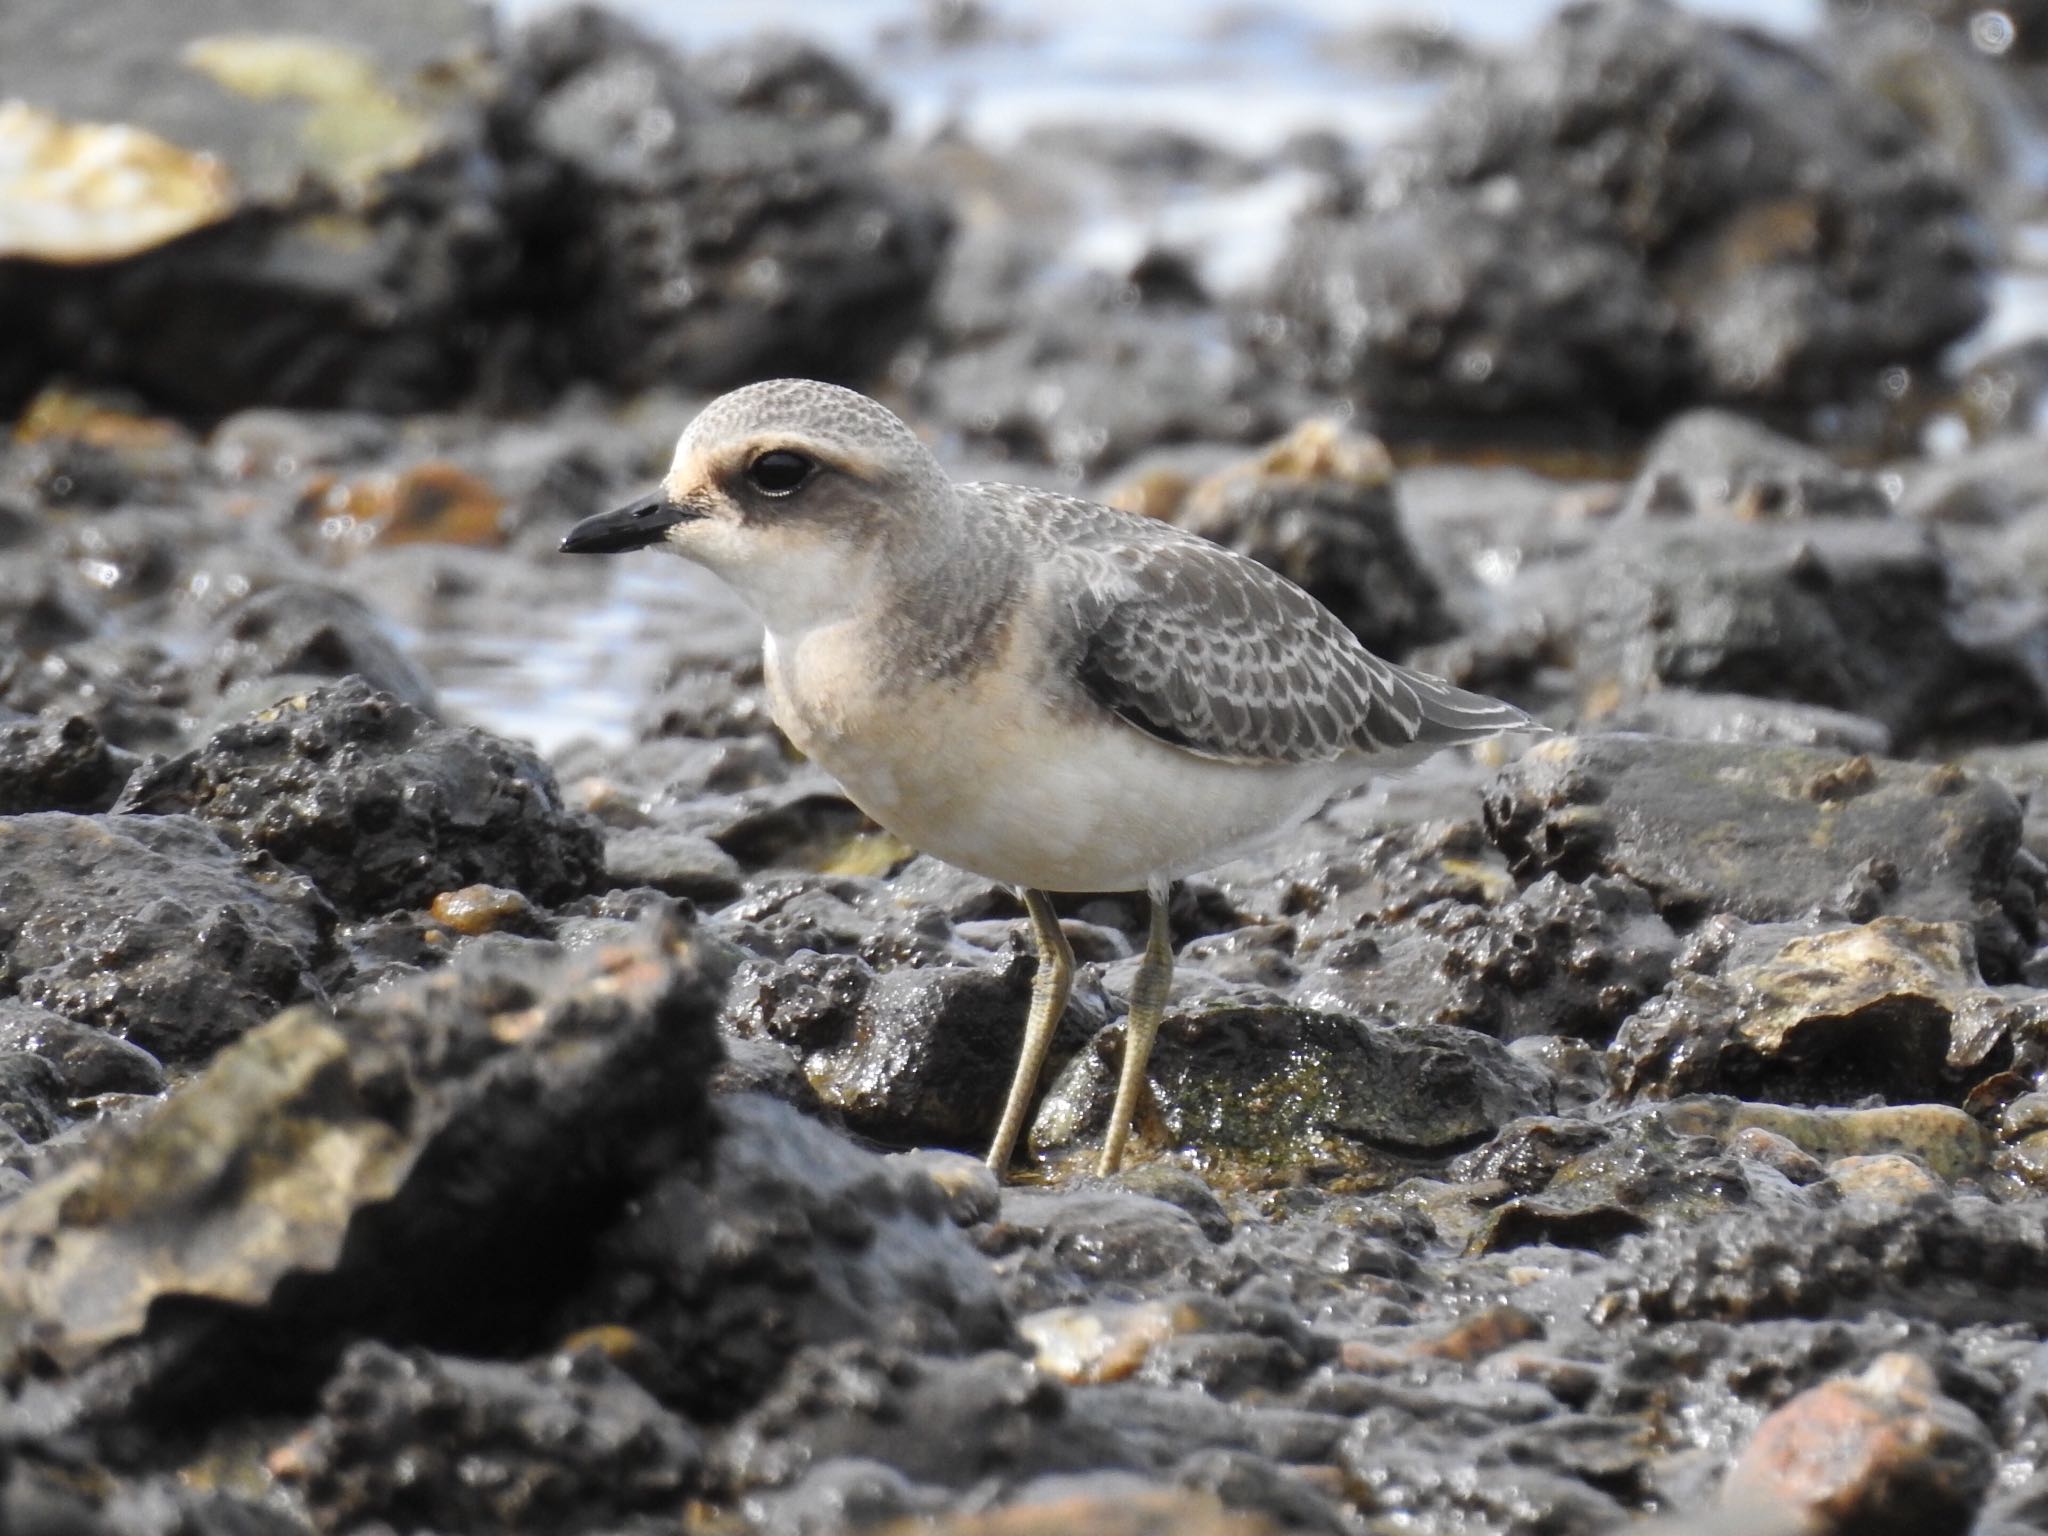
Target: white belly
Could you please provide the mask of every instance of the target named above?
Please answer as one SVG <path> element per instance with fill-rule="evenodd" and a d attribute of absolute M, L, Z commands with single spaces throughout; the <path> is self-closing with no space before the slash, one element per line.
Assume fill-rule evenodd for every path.
<path fill-rule="evenodd" d="M 1106 714 L 1076 718 L 1048 706 L 1025 676 L 994 668 L 967 683 L 926 685 L 913 697 L 877 698 L 851 648 L 815 631 L 794 645 L 769 638 L 768 673 L 776 718 L 798 747 L 837 778 L 861 810 L 909 844 L 967 870 L 1010 884 L 1057 891 L 1137 890 L 1224 862 L 1297 825 L 1338 791 L 1367 777 L 1357 762 L 1279 767 L 1220 763 L 1162 744 Z"/>

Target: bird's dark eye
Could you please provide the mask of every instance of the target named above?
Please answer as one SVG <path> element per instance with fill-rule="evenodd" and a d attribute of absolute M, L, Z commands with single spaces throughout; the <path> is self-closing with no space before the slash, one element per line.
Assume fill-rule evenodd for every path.
<path fill-rule="evenodd" d="M 755 457 L 745 471 L 749 483 L 757 490 L 767 495 L 778 496 L 790 494 L 804 483 L 815 470 L 814 462 L 803 454 L 787 450 L 770 450 Z"/>

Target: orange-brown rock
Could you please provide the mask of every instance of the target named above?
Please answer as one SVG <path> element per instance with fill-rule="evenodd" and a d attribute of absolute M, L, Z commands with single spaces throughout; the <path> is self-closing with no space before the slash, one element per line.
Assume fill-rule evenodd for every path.
<path fill-rule="evenodd" d="M 1942 1394 L 1931 1368 L 1916 1355 L 1883 1354 L 1858 1376 L 1828 1381 L 1793 1398 L 1763 1421 L 1728 1476 L 1723 1495 L 1731 1504 L 1795 1509 L 1803 1514 L 1810 1536 L 1957 1536 L 1968 1529 L 1994 1474 L 1994 1451 L 1988 1432 L 1971 1412 Z"/>

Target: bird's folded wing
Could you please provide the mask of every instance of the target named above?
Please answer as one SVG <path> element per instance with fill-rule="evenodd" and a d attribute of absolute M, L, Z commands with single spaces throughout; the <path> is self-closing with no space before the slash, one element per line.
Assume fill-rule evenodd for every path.
<path fill-rule="evenodd" d="M 1177 747 L 1220 759 L 1267 763 L 1331 762 L 1353 752 L 1398 754 L 1487 736 L 1531 723 L 1522 711 L 1376 658 L 1320 603 L 1261 564 L 1191 536 L 1171 536 L 1118 547 L 1074 550 L 1068 597 L 1074 673 L 1091 696 L 1131 725 Z"/>

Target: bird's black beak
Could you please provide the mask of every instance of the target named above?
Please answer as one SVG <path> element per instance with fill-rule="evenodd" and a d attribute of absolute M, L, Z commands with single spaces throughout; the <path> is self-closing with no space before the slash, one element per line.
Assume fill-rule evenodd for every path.
<path fill-rule="evenodd" d="M 647 547 L 660 542 L 670 527 L 699 515 L 658 492 L 616 510 L 587 517 L 573 526 L 560 545 L 560 552 L 600 554 L 622 552 Z"/>

